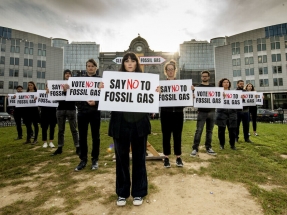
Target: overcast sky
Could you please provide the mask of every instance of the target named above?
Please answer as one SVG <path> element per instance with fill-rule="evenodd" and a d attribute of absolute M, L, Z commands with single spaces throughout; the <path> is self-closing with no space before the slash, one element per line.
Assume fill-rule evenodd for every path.
<path fill-rule="evenodd" d="M 254 29 L 282 23 L 287 23 L 287 0 L 0 0 L 0 26 L 11 28 L 36 34 L 47 37 L 62 38 L 72 41 L 90 41 L 95 42 L 100 45 L 102 52 L 127 50 L 132 39 L 139 35 L 147 40 L 151 49 L 157 51 L 179 51 L 179 44 L 192 39 L 201 40 L 209 40 L 212 38 L 223 36 L 229 36 Z"/>

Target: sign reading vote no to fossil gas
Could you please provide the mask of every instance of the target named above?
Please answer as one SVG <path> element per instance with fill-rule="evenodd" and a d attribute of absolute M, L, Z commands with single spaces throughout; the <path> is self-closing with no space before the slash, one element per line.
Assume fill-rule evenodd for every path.
<path fill-rule="evenodd" d="M 70 77 L 68 81 L 69 88 L 67 91 L 66 96 L 66 101 L 88 101 L 90 100 L 97 101 L 99 100 L 100 92 L 99 85 L 102 80 L 101 78 L 95 77 Z"/>
<path fill-rule="evenodd" d="M 144 73 L 128 72 L 108 71 L 104 71 L 102 81 L 104 83 L 104 87 L 101 91 L 101 94 L 99 104 L 99 110 L 115 111 L 132 112 L 158 113 L 159 109 L 159 93 L 155 91 L 158 85 L 159 87 L 159 75 L 155 74 Z"/>

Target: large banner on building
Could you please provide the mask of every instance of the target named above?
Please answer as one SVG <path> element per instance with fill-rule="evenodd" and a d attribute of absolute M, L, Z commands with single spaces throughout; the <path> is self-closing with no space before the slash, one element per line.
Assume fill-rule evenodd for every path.
<path fill-rule="evenodd" d="M 155 113 L 159 113 L 159 93 L 155 91 L 159 84 L 159 75 L 155 74 L 143 73 L 128 72 L 108 71 L 104 71 L 102 81 L 104 83 L 104 87 L 102 90 L 99 102 L 99 110 L 113 111 L 134 112 Z"/>
<path fill-rule="evenodd" d="M 191 79 L 189 80 L 169 80 L 161 81 L 159 82 L 161 90 L 161 94 L 159 96 L 159 106 L 162 107 L 185 106 L 183 107 L 192 106 L 193 106 L 193 93 L 191 88 L 192 84 L 192 80 Z"/>
<path fill-rule="evenodd" d="M 66 100 L 66 93 L 63 88 L 65 84 L 68 84 L 68 81 L 66 80 L 48 80 L 47 83 L 49 91 L 48 98 L 50 100 L 55 100 L 59 101 L 62 100 Z"/>
<path fill-rule="evenodd" d="M 102 80 L 102 78 L 92 77 L 70 77 L 68 81 L 69 89 L 67 90 L 67 94 L 66 101 L 90 101 L 88 100 L 98 101 L 100 97 L 100 92 L 99 85 Z"/>
<path fill-rule="evenodd" d="M 16 107 L 33 107 L 38 106 L 37 97 L 37 92 L 23 92 L 21 93 L 16 93 Z"/>
<path fill-rule="evenodd" d="M 14 94 L 8 94 L 8 106 L 16 106 L 16 95 Z"/>
<path fill-rule="evenodd" d="M 259 92 L 257 92 L 256 95 L 256 105 L 263 105 L 263 100 L 264 96 L 263 98 L 263 93 Z"/>
<path fill-rule="evenodd" d="M 46 90 L 39 90 L 37 91 L 38 95 L 37 98 L 38 106 L 54 107 L 58 107 L 58 103 L 57 101 L 49 100 L 48 97 L 48 93 L 47 95 Z"/>
<path fill-rule="evenodd" d="M 256 106 L 256 96 L 257 92 L 255 91 L 242 91 L 243 98 L 242 103 L 243 101 L 243 106 Z"/>
<path fill-rule="evenodd" d="M 242 97 L 241 99 L 242 93 L 242 91 L 234 90 L 226 90 L 228 91 L 224 91 L 223 108 L 226 109 L 241 109 L 243 108 Z"/>
<path fill-rule="evenodd" d="M 195 87 L 194 94 L 194 107 L 201 108 L 223 108 L 223 88 L 221 87 Z"/>

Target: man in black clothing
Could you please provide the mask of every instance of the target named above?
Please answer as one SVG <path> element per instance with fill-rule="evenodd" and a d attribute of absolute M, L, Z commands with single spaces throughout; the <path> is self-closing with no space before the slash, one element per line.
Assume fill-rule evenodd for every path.
<path fill-rule="evenodd" d="M 76 148 L 76 152 L 79 156 L 80 153 L 79 140 L 77 128 L 76 108 L 75 103 L 74 101 L 60 101 L 58 102 L 59 104 L 57 110 L 56 117 L 57 115 L 58 133 L 58 147 L 56 151 L 51 155 L 55 155 L 60 154 L 62 153 L 62 149 L 64 145 L 64 137 L 65 129 L 66 119 L 68 119 L 70 127 L 71 132 L 73 137 L 74 145 Z M 72 74 L 70 70 L 65 70 L 64 73 L 64 79 L 67 80 L 72 76 Z"/>
<path fill-rule="evenodd" d="M 236 137 L 236 142 L 238 142 L 239 138 L 239 133 L 241 120 L 243 125 L 243 130 L 245 142 L 249 143 L 253 143 L 252 142 L 249 138 L 249 107 L 244 105 L 242 110 L 238 110 L 237 115 L 237 120 Z M 246 91 L 242 88 L 244 88 L 244 81 L 242 80 L 238 80 L 240 81 L 237 81 L 237 90 Z"/>
<path fill-rule="evenodd" d="M 194 143 L 192 147 L 193 151 L 190 155 L 191 157 L 195 157 L 197 155 L 202 133 L 203 131 L 204 126 L 206 123 L 206 135 L 205 146 L 207 154 L 211 155 L 215 155 L 218 154 L 214 152 L 211 145 L 212 139 L 212 134 L 215 121 L 215 108 L 198 108 L 197 123 L 196 127 L 197 127 L 194 138 Z M 201 73 L 201 77 L 202 83 L 196 87 L 215 87 L 209 83 L 210 78 L 210 74 L 209 71 L 204 71 Z"/>
<path fill-rule="evenodd" d="M 94 101 L 84 101 L 76 103 L 78 110 L 78 125 L 79 135 L 81 154 L 79 155 L 80 161 L 79 165 L 75 169 L 75 171 L 79 171 L 86 167 L 88 156 L 88 146 L 87 141 L 88 129 L 89 123 L 91 127 L 92 141 L 92 150 L 91 154 L 92 160 L 92 164 L 91 169 L 93 170 L 98 169 L 98 161 L 100 146 L 100 128 L 101 118 L 100 111 L 98 111 L 98 101 Z M 87 72 L 86 77 L 100 77 L 96 75 L 97 64 L 93 59 L 89 59 L 86 63 L 86 70 Z"/>

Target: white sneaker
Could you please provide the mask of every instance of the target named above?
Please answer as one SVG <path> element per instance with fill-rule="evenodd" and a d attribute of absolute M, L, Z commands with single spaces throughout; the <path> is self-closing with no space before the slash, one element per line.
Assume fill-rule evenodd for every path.
<path fill-rule="evenodd" d="M 49 145 L 51 148 L 55 148 L 54 144 L 51 142 L 50 141 Z"/>
<path fill-rule="evenodd" d="M 137 206 L 142 205 L 143 201 L 143 198 L 141 197 L 135 197 L 133 201 L 133 205 Z"/>
<path fill-rule="evenodd" d="M 47 142 L 44 142 L 43 146 L 41 147 L 46 148 L 48 147 L 48 146 Z"/>
<path fill-rule="evenodd" d="M 122 197 L 118 197 L 117 204 L 117 206 L 125 206 L 126 204 L 126 199 Z"/>

